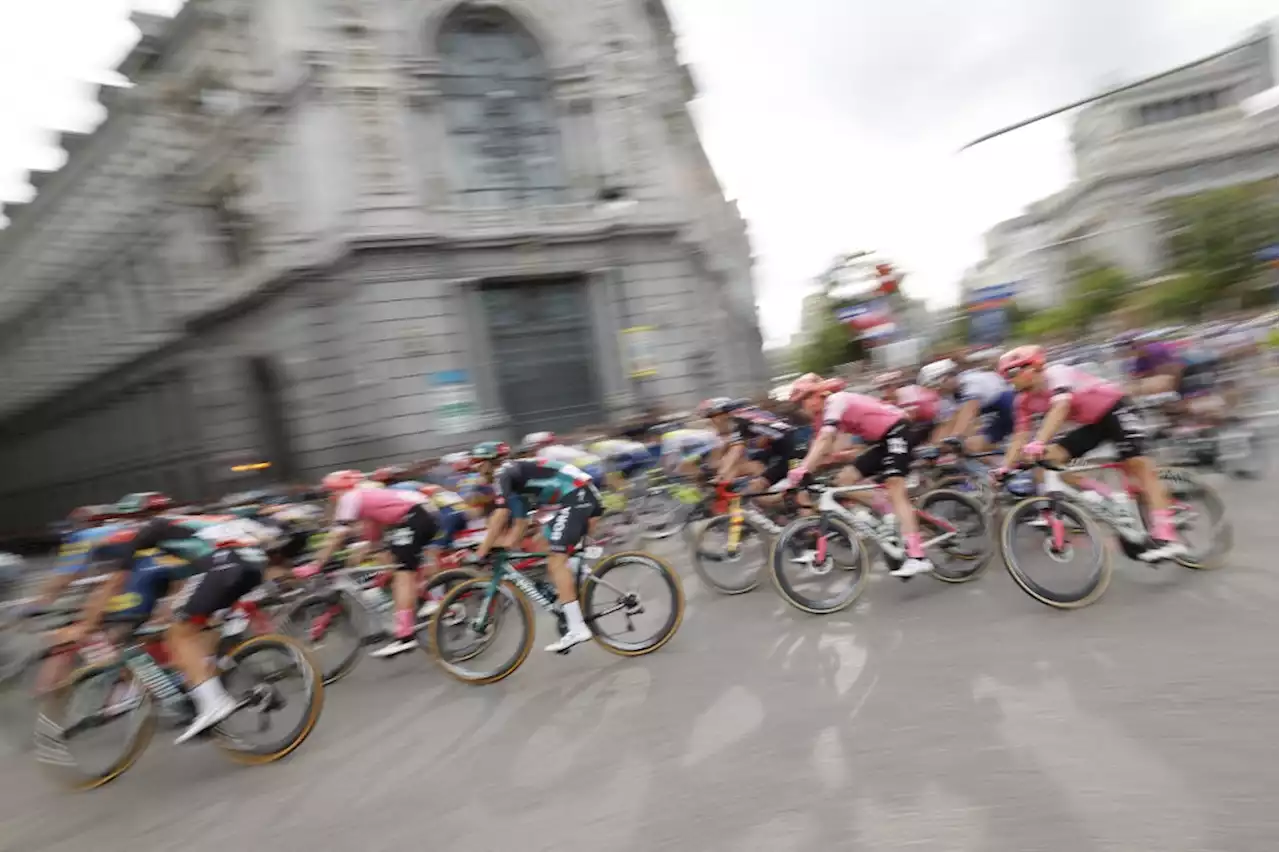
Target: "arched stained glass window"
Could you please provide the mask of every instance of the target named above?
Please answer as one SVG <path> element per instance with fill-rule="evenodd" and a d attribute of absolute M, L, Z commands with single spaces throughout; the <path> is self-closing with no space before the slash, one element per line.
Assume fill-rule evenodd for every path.
<path fill-rule="evenodd" d="M 468 205 L 486 207 L 555 203 L 560 197 L 565 185 L 557 120 L 546 62 L 537 41 L 513 16 L 500 9 L 462 4 L 444 20 L 437 40 L 442 67 L 441 91 L 461 190 Z"/>

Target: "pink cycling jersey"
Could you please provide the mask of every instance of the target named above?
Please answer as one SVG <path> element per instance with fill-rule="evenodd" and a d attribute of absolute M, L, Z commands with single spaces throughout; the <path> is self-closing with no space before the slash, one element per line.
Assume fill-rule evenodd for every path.
<path fill-rule="evenodd" d="M 1046 413 L 1054 402 L 1064 398 L 1071 402 L 1066 419 L 1080 425 L 1097 423 L 1124 397 L 1125 391 L 1121 386 L 1097 377 L 1085 371 L 1064 365 L 1052 364 L 1044 369 L 1044 390 L 1019 392 L 1015 401 L 1016 431 L 1023 432 L 1030 428 L 1031 416 Z"/>
<path fill-rule="evenodd" d="M 412 507 L 428 503 L 428 498 L 418 492 L 396 489 L 374 488 L 370 489 L 353 489 L 343 494 L 338 501 L 335 514 L 335 522 L 345 524 L 361 521 L 365 540 L 375 540 L 380 537 L 384 529 L 403 520 Z"/>
<path fill-rule="evenodd" d="M 898 407 L 905 411 L 912 421 L 917 422 L 929 423 L 936 420 L 940 404 L 940 397 L 936 392 L 918 385 L 907 385 L 897 391 L 895 402 Z"/>
<path fill-rule="evenodd" d="M 825 402 L 821 426 L 835 428 L 842 432 L 856 436 L 865 441 L 879 441 L 896 423 L 909 419 L 902 409 L 865 395 L 842 391 L 831 394 Z"/>

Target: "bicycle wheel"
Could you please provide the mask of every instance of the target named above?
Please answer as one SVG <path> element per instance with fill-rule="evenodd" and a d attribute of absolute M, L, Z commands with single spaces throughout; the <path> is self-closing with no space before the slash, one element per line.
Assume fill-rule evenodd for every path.
<path fill-rule="evenodd" d="M 1007 512 L 1001 529 L 1000 548 L 1008 572 L 1021 589 L 1035 599 L 1053 608 L 1070 609 L 1082 607 L 1098 599 L 1106 589 L 1111 575 L 1110 555 L 1103 535 L 1089 514 L 1075 504 L 1033 495 L 1017 503 Z M 1023 529 L 1032 531 L 1033 549 L 1045 553 L 1054 564 L 1063 565 L 1073 559 L 1086 542 L 1089 546 L 1089 554 L 1084 561 L 1086 569 L 1085 578 L 1064 591 L 1049 587 L 1035 577 L 1015 555 L 1015 534 Z M 1061 551 L 1053 547 L 1052 522 L 1046 515 L 1051 511 L 1062 521 L 1065 537 Z"/>
<path fill-rule="evenodd" d="M 259 765 L 278 761 L 296 750 L 313 731 L 324 704 L 324 685 L 319 671 L 301 642 L 280 634 L 266 634 L 249 638 L 235 646 L 220 659 L 223 680 L 228 692 L 241 704 L 239 709 L 214 729 L 214 742 L 234 761 L 248 765 Z M 250 735 L 256 736 L 271 728 L 279 713 L 294 703 L 284 697 L 280 684 L 295 675 L 301 686 L 302 711 L 297 722 L 285 728 L 283 733 L 264 742 L 249 742 Z M 276 671 L 268 671 L 260 659 L 275 654 L 285 663 Z M 243 723 L 254 717 L 256 724 L 250 725 Z"/>
<path fill-rule="evenodd" d="M 430 652 L 433 643 L 432 632 L 432 623 L 443 611 L 443 601 L 450 591 L 460 585 L 481 576 L 479 572 L 470 568 L 451 568 L 437 572 L 422 586 L 419 601 L 418 615 L 415 626 L 415 637 L 420 647 Z M 434 600 L 436 606 L 427 609 Z M 453 616 L 446 614 L 446 619 Z"/>
<path fill-rule="evenodd" d="M 324 685 L 331 685 L 350 673 L 360 661 L 363 637 L 358 620 L 364 616 L 362 607 L 346 593 L 338 590 L 306 596 L 291 606 L 280 622 L 282 632 L 303 644 L 319 666 Z"/>
<path fill-rule="evenodd" d="M 731 519 L 727 514 L 713 518 L 703 525 L 692 544 L 692 558 L 695 570 L 701 580 L 721 594 L 730 595 L 744 594 L 755 589 L 761 581 L 763 571 L 769 559 L 771 544 L 770 538 L 745 520 L 742 524 L 739 541 L 735 553 L 731 555 L 726 547 Z"/>
<path fill-rule="evenodd" d="M 150 742 L 156 727 L 155 705 L 152 696 L 130 668 L 120 661 L 79 668 L 42 703 L 42 711 L 35 725 L 35 748 L 37 760 L 46 768 L 60 785 L 75 791 L 85 791 L 103 786 L 121 775 L 135 764 Z M 69 746 L 71 742 L 121 717 L 129 720 L 126 736 L 119 746 L 108 749 L 106 764 L 96 768 L 73 755 Z"/>
<path fill-rule="evenodd" d="M 1156 472 L 1169 494 L 1174 525 L 1188 547 L 1188 553 L 1175 559 L 1178 564 L 1196 570 L 1211 570 L 1220 568 L 1233 545 L 1234 534 L 1232 524 L 1226 518 L 1225 505 L 1215 490 L 1201 479 L 1182 469 L 1162 468 Z M 1194 539 L 1201 538 L 1200 531 L 1204 532 L 1202 545 L 1193 543 L 1190 532 L 1195 529 Z M 1150 521 L 1143 502 L 1143 520 L 1149 527 Z"/>
<path fill-rule="evenodd" d="M 676 496 L 669 487 L 652 489 L 634 503 L 635 518 L 643 537 L 650 540 L 659 540 L 667 538 L 679 531 L 685 523 L 689 507 Z"/>
<path fill-rule="evenodd" d="M 682 622 L 685 604 L 682 585 L 677 574 L 664 560 L 646 552 L 634 551 L 610 555 L 593 566 L 592 570 L 581 578 L 579 585 L 579 599 L 583 616 L 597 643 L 610 652 L 623 656 L 640 656 L 658 650 L 674 636 Z M 660 599 L 670 600 L 668 615 L 656 620 L 657 628 L 647 638 L 631 637 L 625 640 L 606 633 L 599 621 L 607 616 L 621 612 L 627 633 L 636 633 L 636 616 L 648 613 L 645 602 Z M 644 570 L 657 588 L 652 595 L 639 593 L 637 582 L 629 582 L 620 576 L 624 568 Z"/>
<path fill-rule="evenodd" d="M 975 579 L 990 561 L 992 550 L 987 521 L 987 513 L 979 500 L 967 494 L 949 489 L 936 489 L 919 498 L 917 518 L 922 540 L 927 544 L 928 555 L 934 566 L 933 576 L 942 582 L 961 583 Z M 931 546 L 927 543 L 942 536 L 952 536 Z"/>
<path fill-rule="evenodd" d="M 450 591 L 442 601 L 439 613 L 432 621 L 431 632 L 434 657 L 447 673 L 460 681 L 480 685 L 494 683 L 510 675 L 525 661 L 533 647 L 535 631 L 533 611 L 530 603 L 509 580 L 502 580 L 489 596 L 494 582 L 487 577 L 461 583 Z M 516 639 L 516 647 L 504 657 L 499 651 L 497 665 L 481 668 L 484 664 L 476 662 L 481 655 L 497 647 L 506 621 L 513 618 L 518 620 L 517 629 L 505 633 Z"/>
<path fill-rule="evenodd" d="M 869 574 L 866 553 L 860 537 L 848 524 L 836 517 L 804 516 L 793 521 L 784 528 L 775 542 L 771 556 L 771 573 L 775 586 L 784 599 L 794 607 L 811 614 L 829 614 L 849 608 L 864 591 Z M 809 591 L 810 587 L 829 579 L 834 580 L 835 590 L 822 595 Z M 818 537 L 820 525 L 825 525 L 826 553 L 822 561 L 818 561 Z M 794 580 L 786 573 L 793 569 L 797 575 Z"/>

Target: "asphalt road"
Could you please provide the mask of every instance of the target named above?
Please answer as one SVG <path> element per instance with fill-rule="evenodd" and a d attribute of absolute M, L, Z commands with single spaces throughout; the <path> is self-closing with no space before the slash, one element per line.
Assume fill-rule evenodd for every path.
<path fill-rule="evenodd" d="M 1083 611 L 1055 612 L 1022 595 L 998 564 L 972 585 L 953 587 L 928 580 L 874 582 L 854 610 L 831 617 L 809 617 L 784 605 L 768 585 L 736 599 L 716 596 L 687 573 L 688 614 L 679 635 L 656 655 L 628 661 L 588 645 L 563 658 L 536 653 L 512 678 L 490 687 L 453 683 L 423 655 L 365 662 L 329 692 L 319 727 L 299 752 L 281 764 L 260 768 L 234 767 L 209 746 L 173 747 L 167 732 L 126 776 L 92 794 L 59 793 L 26 756 L 0 753 L 0 850 L 7 852 L 305 850 L 453 849 L 576 852 L 876 850 L 1177 852 L 1274 850 L 1277 836 L 1277 486 L 1274 460 L 1261 481 L 1222 485 L 1237 529 L 1237 551 L 1224 570 L 1200 573 L 1169 566 L 1157 569 L 1121 560 L 1105 598 Z M 555 635 L 544 620 L 539 640 Z"/>

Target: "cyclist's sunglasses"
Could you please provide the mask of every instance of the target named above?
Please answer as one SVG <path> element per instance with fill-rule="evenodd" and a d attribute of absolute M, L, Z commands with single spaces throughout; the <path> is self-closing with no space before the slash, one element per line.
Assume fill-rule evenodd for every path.
<path fill-rule="evenodd" d="M 1015 378 L 1023 372 L 1032 369 L 1032 365 L 1024 365 L 1020 366 L 1009 367 L 1002 371 L 1003 377 L 1007 380 L 1011 380 Z"/>

